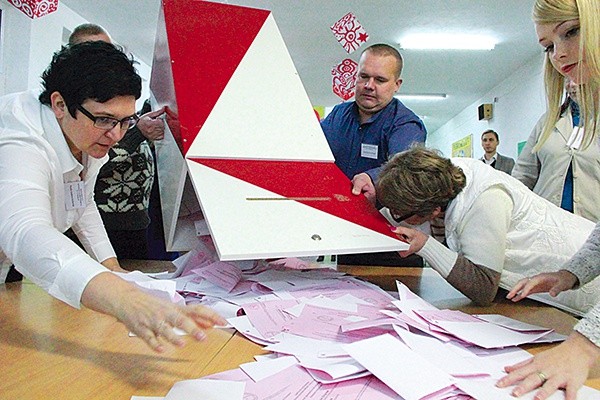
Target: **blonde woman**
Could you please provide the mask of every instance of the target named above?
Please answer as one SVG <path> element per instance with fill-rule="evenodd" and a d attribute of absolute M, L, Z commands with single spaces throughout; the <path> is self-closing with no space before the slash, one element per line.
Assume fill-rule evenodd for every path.
<path fill-rule="evenodd" d="M 546 52 L 545 83 L 548 101 L 548 111 L 540 142 L 537 147 L 541 147 L 550 134 L 560 115 L 560 103 L 565 79 L 571 79 L 579 88 L 582 124 L 585 130 L 582 146 L 598 146 L 597 128 L 600 115 L 599 95 L 600 89 L 600 2 L 596 0 L 537 0 L 534 7 L 533 17 L 539 42 Z M 512 394 L 517 397 L 538 388 L 534 399 L 542 400 L 547 398 L 558 389 L 566 389 L 566 400 L 575 400 L 579 389 L 585 381 L 593 364 L 600 359 L 600 304 L 597 304 L 575 327 L 574 331 L 565 342 L 526 361 L 506 368 L 509 375 L 499 381 L 497 386 L 504 387 L 518 383 Z M 597 225 L 581 250 L 557 272 L 550 274 L 541 274 L 529 279 L 522 279 L 507 296 L 516 301 L 532 293 L 547 291 L 552 295 L 584 284 L 600 275 L 600 224 Z"/>
<path fill-rule="evenodd" d="M 538 151 L 532 151 L 539 141 L 547 118 L 544 114 L 536 124 L 516 162 L 511 175 L 519 180 L 536 193 L 562 208 L 595 222 L 600 221 L 600 204 L 597 200 L 597 195 L 600 191 L 600 146 L 591 145 L 584 147 L 579 143 L 584 131 L 580 126 L 580 115 L 578 95 L 578 86 L 568 79 L 565 86 L 566 96 L 561 108 L 561 115 L 552 132 Z"/>

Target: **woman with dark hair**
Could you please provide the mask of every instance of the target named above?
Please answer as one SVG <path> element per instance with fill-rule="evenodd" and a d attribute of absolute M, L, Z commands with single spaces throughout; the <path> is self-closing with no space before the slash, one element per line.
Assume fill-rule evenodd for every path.
<path fill-rule="evenodd" d="M 122 271 L 109 241 L 93 199 L 94 184 L 100 167 L 106 161 L 109 149 L 124 136 L 127 130 L 136 124 L 135 101 L 141 94 L 141 80 L 129 58 L 113 45 L 102 42 L 90 42 L 64 48 L 55 54 L 51 63 L 42 76 L 43 91 L 38 97 L 32 92 L 15 93 L 0 98 L 0 255 L 2 283 L 11 264 L 26 277 L 57 298 L 76 308 L 83 306 L 114 316 L 157 351 L 163 351 L 165 342 L 183 346 L 183 340 L 173 332 L 173 327 L 181 328 L 200 340 L 205 337 L 203 330 L 225 322 L 215 313 L 203 306 L 182 307 L 144 293 L 109 271 Z M 86 249 L 87 253 L 62 234 L 71 226 Z"/>

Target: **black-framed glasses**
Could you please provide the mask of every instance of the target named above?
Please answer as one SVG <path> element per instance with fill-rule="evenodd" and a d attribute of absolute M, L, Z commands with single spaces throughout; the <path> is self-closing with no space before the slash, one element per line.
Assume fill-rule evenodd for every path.
<path fill-rule="evenodd" d="M 80 104 L 77 109 L 80 111 L 87 117 L 94 122 L 94 126 L 99 129 L 108 130 L 106 131 L 113 129 L 119 123 L 121 132 L 125 132 L 135 126 L 139 120 L 139 117 L 135 114 L 131 116 L 124 118 L 120 120 L 110 117 L 99 116 L 95 116 L 87 110 Z"/>
<path fill-rule="evenodd" d="M 413 212 L 400 216 L 399 216 L 392 211 L 390 209 L 390 214 L 393 220 L 398 223 L 401 223 L 413 216 L 416 214 Z"/>

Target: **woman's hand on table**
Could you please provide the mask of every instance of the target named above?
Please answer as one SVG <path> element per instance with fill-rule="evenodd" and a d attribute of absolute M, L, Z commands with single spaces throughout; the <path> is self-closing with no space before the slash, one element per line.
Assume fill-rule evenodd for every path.
<path fill-rule="evenodd" d="M 497 387 L 506 387 L 519 383 L 512 391 L 512 396 L 519 397 L 539 387 L 534 400 L 544 400 L 550 396 L 559 389 L 565 389 L 566 400 L 576 400 L 578 389 L 583 385 L 587 378 L 591 367 L 600 357 L 600 348 L 578 332 L 573 332 L 566 341 L 551 349 L 538 354 L 532 358 L 517 364 L 505 367 L 508 375 L 498 381 Z"/>
<path fill-rule="evenodd" d="M 555 297 L 561 292 L 573 288 L 578 280 L 576 276 L 570 272 L 565 270 L 560 270 L 560 271 L 549 273 L 542 273 L 529 278 L 521 279 L 510 291 L 506 297 L 514 302 L 519 301 L 531 294 L 543 292 L 548 292 L 551 296 Z"/>
<path fill-rule="evenodd" d="M 211 309 L 201 305 L 182 306 L 160 298 L 145 293 L 112 273 L 101 273 L 91 280 L 82 295 L 82 304 L 92 309 L 115 317 L 126 326 L 129 330 L 142 339 L 154 350 L 158 352 L 164 351 L 166 343 L 180 347 L 185 344 L 185 339 L 174 332 L 172 328 L 179 328 L 197 340 L 203 340 L 207 337 L 205 331 L 217 325 L 226 325 L 228 322 Z"/>

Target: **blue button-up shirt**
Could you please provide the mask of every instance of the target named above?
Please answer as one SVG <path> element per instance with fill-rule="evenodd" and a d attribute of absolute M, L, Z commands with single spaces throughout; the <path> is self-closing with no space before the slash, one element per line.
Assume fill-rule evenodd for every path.
<path fill-rule="evenodd" d="M 364 172 L 368 173 L 374 183 L 381 167 L 394 154 L 407 149 L 415 142 L 424 143 L 426 138 L 426 130 L 423 122 L 397 99 L 393 98 L 391 102 L 383 109 L 371 117 L 367 122 L 360 124 L 358 109 L 354 101 L 337 105 L 332 112 L 320 123 L 335 158 L 336 165 L 351 179 L 354 175 Z"/>

